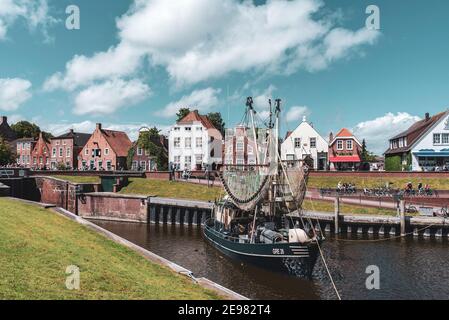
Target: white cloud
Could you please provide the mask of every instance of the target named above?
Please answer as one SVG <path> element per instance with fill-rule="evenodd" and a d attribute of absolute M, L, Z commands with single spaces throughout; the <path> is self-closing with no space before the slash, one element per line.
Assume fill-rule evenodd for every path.
<path fill-rule="evenodd" d="M 24 79 L 16 78 L 7 78 L 5 79 L 0 79 L 0 110 L 7 111 L 12 111 L 16 110 L 24 103 L 31 98 L 32 94 L 30 93 L 30 89 L 32 85 L 30 81 Z"/>
<path fill-rule="evenodd" d="M 286 121 L 289 122 L 296 122 L 302 120 L 303 116 L 306 116 L 310 114 L 310 113 L 309 109 L 305 106 L 292 106 L 294 107 L 290 107 L 286 114 Z"/>
<path fill-rule="evenodd" d="M 419 116 L 414 116 L 404 112 L 399 112 L 397 113 L 388 113 L 383 116 L 357 124 L 353 130 L 354 135 L 358 137 L 360 140 L 365 139 L 366 141 L 368 150 L 377 154 L 382 154 L 387 150 L 389 139 L 407 129 L 414 123 L 420 120 Z"/>
<path fill-rule="evenodd" d="M 74 113 L 78 115 L 93 114 L 111 114 L 121 108 L 136 104 L 146 99 L 151 93 L 150 88 L 139 80 L 134 80 L 126 81 L 119 79 L 115 79 L 97 85 L 93 85 L 82 91 L 75 97 L 75 104 Z"/>
<path fill-rule="evenodd" d="M 7 36 L 8 29 L 17 21 L 23 19 L 31 30 L 34 30 L 39 27 L 45 36 L 46 40 L 50 40 L 47 32 L 47 28 L 58 21 L 56 19 L 49 15 L 49 9 L 47 0 L 0 0 L 0 40 L 4 40 Z"/>
<path fill-rule="evenodd" d="M 346 57 L 353 51 L 365 44 L 372 44 L 379 36 L 380 32 L 364 29 L 354 31 L 335 26 L 337 20 L 334 15 L 325 15 L 323 11 L 324 3 L 320 0 L 286 0 L 268 1 L 264 4 L 256 5 L 251 1 L 193 0 L 135 0 L 134 4 L 126 14 L 117 20 L 117 24 L 120 43 L 107 51 L 98 53 L 91 57 L 77 56 L 67 63 L 65 72 L 55 74 L 47 80 L 45 88 L 52 90 L 59 88 L 72 90 L 82 84 L 104 79 L 111 76 L 118 77 L 130 76 L 139 71 L 144 57 L 148 58 L 151 65 L 164 67 L 173 81 L 179 86 L 194 84 L 211 79 L 220 78 L 232 72 L 260 72 L 291 73 L 299 69 L 316 70 L 326 68 L 330 62 Z"/>
<path fill-rule="evenodd" d="M 217 96 L 221 91 L 220 89 L 209 88 L 194 91 L 189 95 L 183 96 L 180 100 L 170 103 L 164 107 L 162 111 L 156 113 L 162 117 L 168 118 L 173 116 L 177 113 L 180 108 L 189 108 L 192 110 L 197 110 L 200 112 L 205 113 L 210 111 L 220 103 Z"/>

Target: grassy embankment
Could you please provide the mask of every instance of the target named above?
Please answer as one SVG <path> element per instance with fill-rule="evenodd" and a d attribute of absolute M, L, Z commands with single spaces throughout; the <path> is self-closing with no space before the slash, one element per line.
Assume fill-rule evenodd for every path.
<path fill-rule="evenodd" d="M 138 254 L 76 223 L 45 209 L 0 197 L 0 299 L 145 299 L 217 299 L 217 295 L 194 284 L 188 279 L 176 274 L 170 270 L 150 262 Z M 69 291 L 65 288 L 66 275 L 66 267 L 74 264 L 80 268 L 80 290 Z"/>
<path fill-rule="evenodd" d="M 400 178 L 394 177 L 390 178 L 356 177 L 339 176 L 323 177 L 312 177 L 309 178 L 308 187 L 317 188 L 335 188 L 339 182 L 346 183 L 351 183 L 355 184 L 357 188 L 376 188 L 385 186 L 387 182 L 392 183 L 391 188 L 396 188 L 403 189 L 408 182 L 412 182 L 415 189 L 420 182 L 424 184 L 429 184 L 432 189 L 445 190 L 449 190 L 449 178 L 422 178 L 410 177 Z"/>
<path fill-rule="evenodd" d="M 120 191 L 121 194 L 127 194 L 150 195 L 162 197 L 185 199 L 208 201 L 213 201 L 223 195 L 222 189 L 218 187 L 207 188 L 207 186 L 181 182 L 174 182 L 158 180 L 154 180 L 139 178 L 131 178 L 129 185 Z M 371 208 L 354 205 L 342 204 L 341 209 L 343 213 L 389 215 L 395 215 L 397 211 L 385 209 Z M 330 202 L 315 200 L 306 200 L 304 203 L 304 209 L 326 212 L 334 212 L 334 205 Z M 94 183 L 96 177 L 68 177 L 73 182 L 89 181 L 85 178 L 90 178 Z M 58 178 L 64 179 L 62 176 Z"/>

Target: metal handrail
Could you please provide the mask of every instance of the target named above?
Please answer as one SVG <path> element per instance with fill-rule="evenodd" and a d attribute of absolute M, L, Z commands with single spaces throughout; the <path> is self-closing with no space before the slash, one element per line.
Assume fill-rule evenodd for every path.
<path fill-rule="evenodd" d="M 206 229 L 210 231 L 219 237 L 225 240 L 230 240 L 233 242 L 239 242 L 244 241 L 244 243 L 249 243 L 249 239 L 244 239 L 231 236 L 228 236 L 224 235 L 211 227 L 207 224 L 213 219 L 207 219 L 204 224 Z"/>

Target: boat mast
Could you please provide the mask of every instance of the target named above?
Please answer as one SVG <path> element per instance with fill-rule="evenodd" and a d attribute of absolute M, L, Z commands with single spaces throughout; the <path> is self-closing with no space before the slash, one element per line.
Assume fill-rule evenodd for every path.
<path fill-rule="evenodd" d="M 251 124 L 254 137 L 254 144 L 256 156 L 256 165 L 258 165 L 260 164 L 259 153 L 259 149 L 257 144 L 256 127 L 255 129 L 254 114 L 255 112 L 253 106 L 253 101 L 252 97 L 248 97 L 247 100 L 246 106 L 248 107 L 250 112 Z"/>

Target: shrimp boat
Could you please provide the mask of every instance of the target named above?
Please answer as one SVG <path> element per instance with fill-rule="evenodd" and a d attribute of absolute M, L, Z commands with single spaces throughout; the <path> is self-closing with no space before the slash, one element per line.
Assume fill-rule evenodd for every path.
<path fill-rule="evenodd" d="M 302 204 L 305 197 L 308 175 L 308 167 L 302 160 L 290 161 L 282 161 L 280 157 L 279 138 L 279 122 L 281 110 L 281 99 L 275 100 L 275 106 L 269 99 L 270 115 L 265 122 L 260 119 L 253 106 L 253 99 L 249 97 L 246 104 L 245 113 L 241 123 L 235 128 L 226 130 L 224 163 L 220 176 L 225 193 L 224 197 L 215 203 L 211 218 L 205 222 L 203 229 L 204 238 L 224 254 L 240 261 L 298 277 L 310 278 L 320 250 L 320 245 L 324 239 L 319 229 L 315 228 L 311 221 L 302 216 Z"/>

